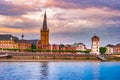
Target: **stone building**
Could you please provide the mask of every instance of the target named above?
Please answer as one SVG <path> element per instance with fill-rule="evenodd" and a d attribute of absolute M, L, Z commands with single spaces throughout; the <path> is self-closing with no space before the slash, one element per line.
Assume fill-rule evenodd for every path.
<path fill-rule="evenodd" d="M 0 48 L 3 49 L 11 49 L 18 48 L 18 44 L 17 41 L 18 43 L 18 38 L 8 34 L 3 34 L 1 35 L 0 36 Z"/>
<path fill-rule="evenodd" d="M 22 33 L 22 38 L 20 41 L 18 38 L 11 35 L 3 34 L 4 35 L 0 35 L 0 48 L 3 49 L 21 49 L 19 50 L 27 49 L 31 49 L 31 44 L 28 40 L 24 40 L 24 38 L 23 40 L 24 36 Z"/>
<path fill-rule="evenodd" d="M 91 39 L 92 46 L 91 44 L 91 54 L 98 55 L 99 55 L 99 47 L 100 41 L 99 37 L 95 35 L 95 37 L 94 35 Z"/>

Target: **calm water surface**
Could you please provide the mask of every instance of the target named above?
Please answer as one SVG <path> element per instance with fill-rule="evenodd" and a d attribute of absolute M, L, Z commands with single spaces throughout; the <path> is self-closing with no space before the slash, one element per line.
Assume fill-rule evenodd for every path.
<path fill-rule="evenodd" d="M 120 80 L 120 62 L 0 62 L 0 80 Z"/>

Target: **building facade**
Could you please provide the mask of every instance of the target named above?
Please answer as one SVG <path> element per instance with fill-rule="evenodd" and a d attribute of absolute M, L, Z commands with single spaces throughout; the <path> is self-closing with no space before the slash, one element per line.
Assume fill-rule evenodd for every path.
<path fill-rule="evenodd" d="M 76 50 L 76 46 L 70 45 L 65 45 L 59 49 L 62 50 L 70 50 L 72 51 Z"/>
<path fill-rule="evenodd" d="M 11 35 L 3 34 L 4 35 L 0 35 L 0 49 L 20 49 L 18 50 L 25 49 L 31 49 L 31 43 L 28 41 L 23 39 L 24 35 L 22 33 L 22 38 L 20 41 L 18 38 Z"/>
<path fill-rule="evenodd" d="M 60 50 L 60 46 L 56 44 L 53 44 L 52 46 L 52 50 Z"/>
<path fill-rule="evenodd" d="M 91 54 L 95 55 L 99 55 L 99 47 L 100 41 L 99 37 L 95 35 L 95 37 L 94 35 L 91 39 L 92 46 L 91 44 Z"/>
<path fill-rule="evenodd" d="M 119 54 L 120 54 L 120 44 L 117 44 L 114 48 L 114 53 Z"/>
<path fill-rule="evenodd" d="M 18 42 L 18 47 L 20 51 L 24 51 L 26 49 L 31 49 L 31 43 L 27 40 L 22 39 L 25 38 L 24 37 L 23 32 L 21 36 L 23 38 L 20 40 Z"/>
<path fill-rule="evenodd" d="M 113 54 L 114 52 L 114 45 L 110 45 L 110 44 L 106 46 L 106 53 L 104 54 Z"/>
<path fill-rule="evenodd" d="M 41 32 L 40 41 L 39 39 L 36 45 L 37 49 L 48 49 L 48 47 L 47 47 L 49 44 L 49 29 L 47 27 L 47 18 L 46 11 L 45 11 L 43 23 L 43 26 L 40 32 Z"/>
<path fill-rule="evenodd" d="M 84 51 L 88 49 L 86 47 L 85 44 L 81 43 L 78 43 L 76 49 L 77 50 L 79 50 Z"/>
<path fill-rule="evenodd" d="M 1 35 L 0 36 L 0 48 L 3 49 L 9 49 L 18 48 L 18 42 L 17 44 L 18 38 L 8 34 L 3 34 Z"/>

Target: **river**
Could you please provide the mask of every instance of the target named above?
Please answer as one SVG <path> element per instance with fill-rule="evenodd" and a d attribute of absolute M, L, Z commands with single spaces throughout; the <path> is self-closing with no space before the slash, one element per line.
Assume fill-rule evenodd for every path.
<path fill-rule="evenodd" d="M 120 62 L 0 62 L 0 80 L 120 80 Z"/>

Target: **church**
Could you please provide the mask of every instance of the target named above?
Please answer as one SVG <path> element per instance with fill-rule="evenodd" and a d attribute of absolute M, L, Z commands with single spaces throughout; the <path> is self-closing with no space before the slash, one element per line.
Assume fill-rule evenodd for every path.
<path fill-rule="evenodd" d="M 40 31 L 40 38 L 37 42 L 36 47 L 38 49 L 42 49 L 47 50 L 49 47 L 49 30 L 47 26 L 47 17 L 46 12 L 45 10 L 44 16 L 43 25 L 41 30 Z"/>

